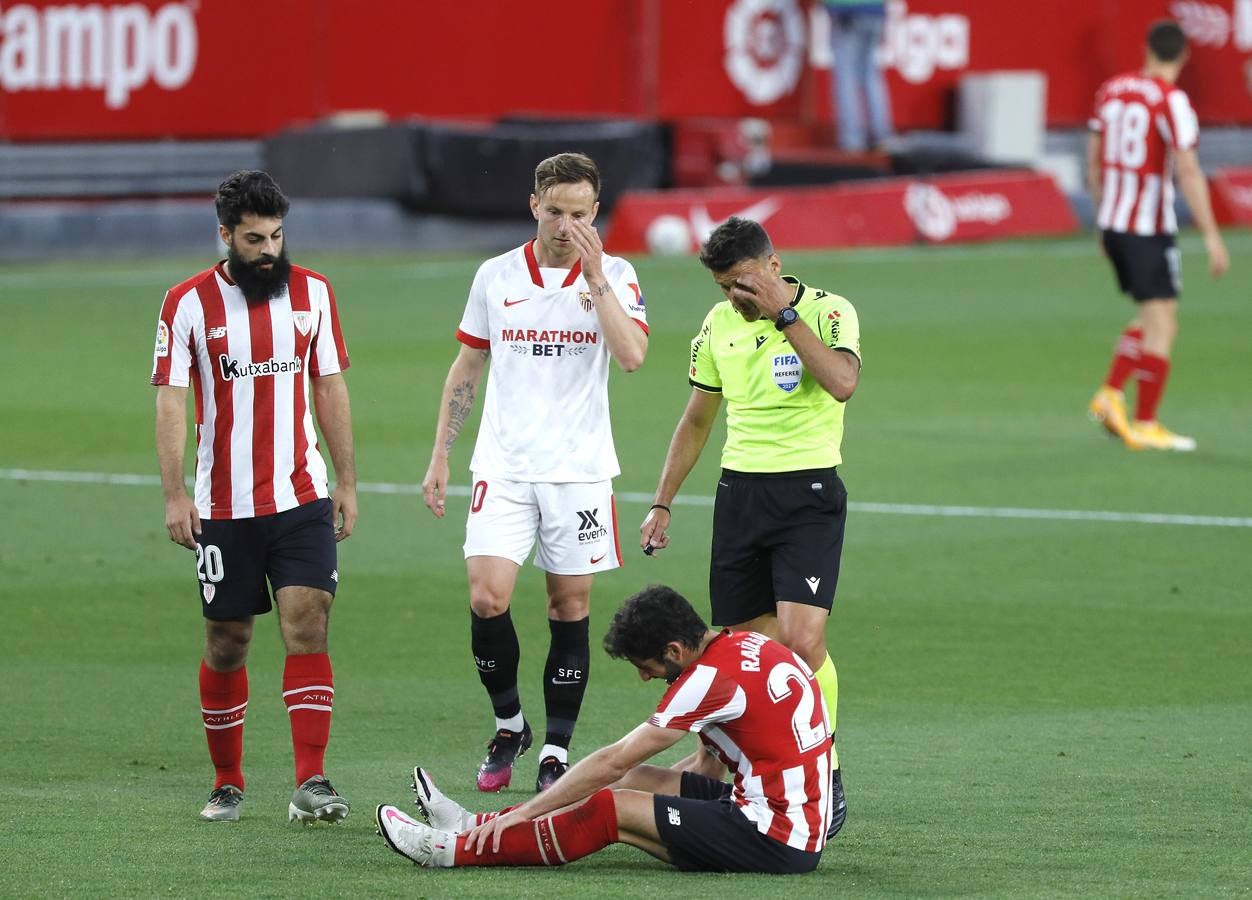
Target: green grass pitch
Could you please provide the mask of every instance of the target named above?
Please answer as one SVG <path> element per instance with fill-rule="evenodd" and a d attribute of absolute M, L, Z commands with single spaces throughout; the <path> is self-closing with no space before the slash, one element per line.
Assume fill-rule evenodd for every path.
<path fill-rule="evenodd" d="M 362 492 L 359 530 L 341 549 L 342 584 L 330 631 L 338 694 L 327 772 L 355 807 L 342 827 L 301 828 L 285 822 L 292 775 L 276 623 L 260 620 L 249 666 L 252 696 L 245 741 L 248 800 L 238 826 L 196 820 L 212 779 L 197 708 L 196 669 L 203 639 L 189 553 L 168 543 L 156 486 L 21 480 L 12 469 L 154 475 L 150 349 L 161 293 L 208 260 L 0 267 L 5 374 L 0 383 L 0 578 L 7 646 L 0 663 L 5 730 L 0 743 L 0 896 L 412 896 L 1181 897 L 1245 895 L 1252 889 L 1252 410 L 1250 234 L 1230 234 L 1233 272 L 1213 283 L 1194 237 L 1183 240 L 1187 278 L 1175 364 L 1161 419 L 1200 442 L 1190 456 L 1125 452 L 1084 417 L 1129 307 L 1090 240 L 783 256 L 786 271 L 851 298 L 861 315 L 865 369 L 848 411 L 843 473 L 852 502 L 978 507 L 967 517 L 852 509 L 841 584 L 827 636 L 840 673 L 839 742 L 849 801 L 849 822 L 815 874 L 791 879 L 681 875 L 635 850 L 619 846 L 563 870 L 416 871 L 373 836 L 372 806 L 409 799 L 407 770 L 420 761 L 450 794 L 471 805 L 522 800 L 538 760 L 524 757 L 510 792 L 480 799 L 471 782 L 492 722 L 469 652 L 465 577 L 460 551 L 467 499 L 452 496 L 447 520 L 435 522 L 414 494 Z M 335 283 L 349 347 L 360 481 L 415 486 L 425 471 L 438 401 L 474 258 L 305 258 Z M 653 335 L 646 366 L 630 376 L 614 371 L 611 388 L 623 494 L 652 492 L 673 426 L 686 400 L 687 343 L 717 293 L 695 260 L 637 260 Z M 676 504 L 673 549 L 647 560 L 632 538 L 648 504 L 628 499 L 618 504 L 627 567 L 599 579 L 593 598 L 593 643 L 620 599 L 647 582 L 671 582 L 705 610 L 710 509 Z M 618 737 L 648 714 L 660 692 L 596 650 L 574 756 Z M 515 597 L 525 710 L 542 726 L 541 670 L 547 642 L 540 573 L 527 566 Z M 1001 508 L 1231 517 L 1244 525 L 992 517 Z M 720 431 L 684 490 L 689 499 L 712 494 Z M 453 454 L 454 480 L 465 485 L 476 417 Z"/>

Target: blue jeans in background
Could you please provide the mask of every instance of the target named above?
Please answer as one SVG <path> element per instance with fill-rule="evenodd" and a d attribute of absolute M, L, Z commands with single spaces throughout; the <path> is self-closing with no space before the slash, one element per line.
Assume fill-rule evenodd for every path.
<path fill-rule="evenodd" d="M 886 17 L 879 11 L 838 11 L 828 7 L 831 17 L 831 44 L 834 55 L 834 107 L 838 145 L 843 150 L 859 152 L 881 144 L 894 136 L 890 99 L 882 72 L 876 64 L 874 55 L 883 38 Z M 868 113 L 868 136 L 866 126 L 866 113 Z"/>

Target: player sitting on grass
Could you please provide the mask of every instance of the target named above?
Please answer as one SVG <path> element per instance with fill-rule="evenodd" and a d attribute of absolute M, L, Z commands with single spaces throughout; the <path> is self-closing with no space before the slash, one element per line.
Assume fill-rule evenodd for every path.
<path fill-rule="evenodd" d="M 629 598 L 616 613 L 603 643 L 610 656 L 633 663 L 643 681 L 662 678 L 670 685 L 653 715 L 625 736 L 576 763 L 555 785 L 524 803 L 494 813 L 472 814 L 438 791 L 425 769 L 414 770 L 414 791 L 426 824 L 387 804 L 376 810 L 378 831 L 390 848 L 420 865 L 434 867 L 561 865 L 621 841 L 685 870 L 738 871 L 778 874 L 809 872 L 819 863 L 830 815 L 831 740 L 825 708 L 811 670 L 793 651 L 759 633 L 710 630 L 684 597 L 667 587 L 654 585 Z M 706 750 L 717 755 L 734 774 L 733 785 L 691 772 L 642 764 L 674 744 L 688 731 L 697 733 Z"/>

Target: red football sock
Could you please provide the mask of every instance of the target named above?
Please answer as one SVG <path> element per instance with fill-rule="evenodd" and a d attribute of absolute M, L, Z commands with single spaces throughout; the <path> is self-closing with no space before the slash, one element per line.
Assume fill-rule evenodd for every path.
<path fill-rule="evenodd" d="M 496 811 L 478 813 L 474 813 L 474 825 L 476 826 L 505 814 L 521 805 L 522 804 L 516 804 L 508 806 Z"/>
<path fill-rule="evenodd" d="M 1105 382 L 1106 386 L 1120 391 L 1134 369 L 1136 364 L 1139 360 L 1141 351 L 1142 329 L 1136 326 L 1128 326 L 1122 333 L 1116 346 L 1114 356 Z"/>
<path fill-rule="evenodd" d="M 597 851 L 617 841 L 618 833 L 614 796 L 610 789 L 604 788 L 575 809 L 513 826 L 502 833 L 499 853 L 490 852 L 490 843 L 481 855 L 466 848 L 466 835 L 458 836 L 455 852 L 455 866 L 554 866 L 570 862 Z"/>
<path fill-rule="evenodd" d="M 248 698 L 248 680 L 245 666 L 230 672 L 218 672 L 212 669 L 202 660 L 199 673 L 199 686 L 202 716 L 211 759 L 216 771 L 214 790 L 230 783 L 243 791 L 245 784 L 241 766 L 244 722 Z"/>
<path fill-rule="evenodd" d="M 324 755 L 330 731 L 334 692 L 332 667 L 327 653 L 287 655 L 282 682 L 283 697 L 289 713 L 295 761 L 296 783 L 301 784 L 312 776 L 324 774 Z"/>
<path fill-rule="evenodd" d="M 1141 422 L 1154 421 L 1157 416 L 1157 409 L 1165 388 L 1171 366 L 1170 359 L 1143 351 L 1139 358 L 1136 369 L 1138 388 L 1136 419 Z"/>

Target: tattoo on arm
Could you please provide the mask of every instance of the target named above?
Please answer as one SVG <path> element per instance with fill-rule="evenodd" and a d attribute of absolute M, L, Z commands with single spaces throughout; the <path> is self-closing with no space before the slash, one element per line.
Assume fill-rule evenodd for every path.
<path fill-rule="evenodd" d="M 472 408 L 477 387 L 473 381 L 466 380 L 454 386 L 448 403 L 449 419 L 447 434 L 445 441 L 445 452 L 450 452 Z"/>

